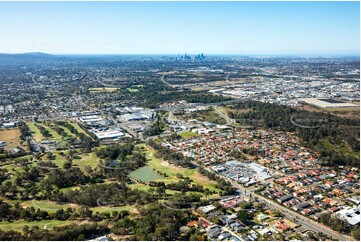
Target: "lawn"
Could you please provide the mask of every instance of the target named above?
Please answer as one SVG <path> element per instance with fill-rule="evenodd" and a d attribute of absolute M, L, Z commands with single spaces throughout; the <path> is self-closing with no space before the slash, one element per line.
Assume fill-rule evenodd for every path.
<path fill-rule="evenodd" d="M 139 89 L 135 88 L 127 88 L 127 91 L 132 93 L 139 92 Z"/>
<path fill-rule="evenodd" d="M 79 208 L 80 206 L 76 204 L 58 204 L 52 201 L 46 200 L 31 200 L 29 201 L 25 201 L 21 203 L 21 206 L 24 207 L 33 207 L 36 209 L 40 208 L 39 209 L 54 213 L 59 209 L 65 209 L 70 207 L 73 208 Z"/>
<path fill-rule="evenodd" d="M 93 93 L 106 92 L 114 92 L 118 90 L 120 88 L 105 87 L 101 87 L 103 88 L 89 88 L 88 90 Z"/>
<path fill-rule="evenodd" d="M 61 226 L 68 225 L 76 222 L 74 221 L 68 221 L 52 220 L 34 221 L 30 222 L 23 220 L 17 220 L 19 221 L 10 222 L 4 221 L 0 222 L 0 229 L 6 231 L 11 230 L 15 230 L 21 232 L 24 226 L 26 225 L 30 227 L 37 226 L 40 228 L 48 229 L 52 229 L 57 226 Z"/>
<path fill-rule="evenodd" d="M 81 159 L 72 159 L 73 165 L 77 165 L 82 171 L 85 171 L 85 166 L 87 166 L 88 165 L 94 169 L 98 164 L 98 159 L 95 153 L 93 151 L 92 153 L 84 154 L 85 155 L 80 155 L 81 157 Z"/>
<path fill-rule="evenodd" d="M 33 137 L 36 141 L 37 142 L 43 141 L 44 137 L 41 133 L 39 129 L 34 125 L 34 122 L 29 122 L 31 123 L 27 123 L 28 126 Z"/>
<path fill-rule="evenodd" d="M 80 127 L 78 123 L 74 122 L 68 122 L 79 132 L 77 133 L 82 133 L 86 135 L 88 134 Z"/>
<path fill-rule="evenodd" d="M 194 132 L 188 131 L 190 132 L 184 132 L 180 134 L 181 137 L 186 139 L 187 138 L 195 137 L 199 135 L 198 134 Z"/>
<path fill-rule="evenodd" d="M 61 136 L 54 130 L 49 126 L 48 126 L 41 124 L 42 126 L 48 130 L 51 136 L 51 138 L 49 139 L 54 140 L 61 140 L 62 138 L 62 136 Z"/>
<path fill-rule="evenodd" d="M 120 211 L 126 211 L 133 212 L 135 209 L 135 205 L 125 205 L 127 206 L 114 207 L 106 206 L 90 208 L 94 213 L 97 212 L 101 213 L 105 212 Z"/>

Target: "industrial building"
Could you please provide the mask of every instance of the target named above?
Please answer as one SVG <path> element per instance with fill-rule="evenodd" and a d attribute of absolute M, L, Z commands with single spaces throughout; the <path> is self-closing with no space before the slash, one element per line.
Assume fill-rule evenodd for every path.
<path fill-rule="evenodd" d="M 301 98 L 300 100 L 299 98 L 299 103 L 306 103 L 315 106 L 323 108 L 349 108 L 358 107 L 360 106 L 351 103 L 347 103 L 343 101 L 333 99 L 323 98 Z"/>
<path fill-rule="evenodd" d="M 122 138 L 120 137 L 125 137 L 125 135 L 122 131 L 121 129 L 117 128 L 100 128 L 98 129 L 92 129 L 91 132 L 94 133 L 99 140 L 111 139 Z"/>
<path fill-rule="evenodd" d="M 88 115 L 90 116 L 85 116 L 79 117 L 79 121 L 86 124 L 90 126 L 106 126 L 110 124 L 111 123 L 107 120 L 103 118 L 98 115 Z"/>

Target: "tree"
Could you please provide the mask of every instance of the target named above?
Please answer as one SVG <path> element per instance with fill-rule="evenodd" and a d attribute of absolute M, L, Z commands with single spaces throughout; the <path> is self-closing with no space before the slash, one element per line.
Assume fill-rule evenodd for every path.
<path fill-rule="evenodd" d="M 360 226 L 358 225 L 356 226 L 355 226 L 351 229 L 351 233 L 354 238 L 358 241 L 360 240 Z"/>
<path fill-rule="evenodd" d="M 156 190 L 158 194 L 160 196 L 161 196 L 165 194 L 165 188 L 162 186 L 159 187 L 158 186 Z"/>
<path fill-rule="evenodd" d="M 244 210 L 240 210 L 239 212 L 238 210 L 237 217 L 241 222 L 245 223 L 249 218 L 249 214 L 248 212 Z"/>

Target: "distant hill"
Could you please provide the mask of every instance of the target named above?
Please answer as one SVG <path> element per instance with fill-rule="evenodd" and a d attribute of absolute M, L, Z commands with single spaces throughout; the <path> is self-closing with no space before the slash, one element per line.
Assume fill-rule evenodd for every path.
<path fill-rule="evenodd" d="M 29 53 L 11 54 L 0 53 L 0 60 L 4 60 L 29 59 L 51 59 L 57 57 L 55 56 L 50 54 L 39 52 L 31 52 Z"/>

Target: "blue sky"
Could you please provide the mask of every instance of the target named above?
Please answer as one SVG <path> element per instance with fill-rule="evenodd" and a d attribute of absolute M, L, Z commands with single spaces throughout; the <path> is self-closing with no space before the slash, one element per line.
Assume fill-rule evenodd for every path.
<path fill-rule="evenodd" d="M 359 54 L 360 37 L 360 2 L 0 2 L 0 53 L 40 52 L 70 54 L 158 54 L 196 53 L 217 54 L 300 54 L 304 55 Z"/>

